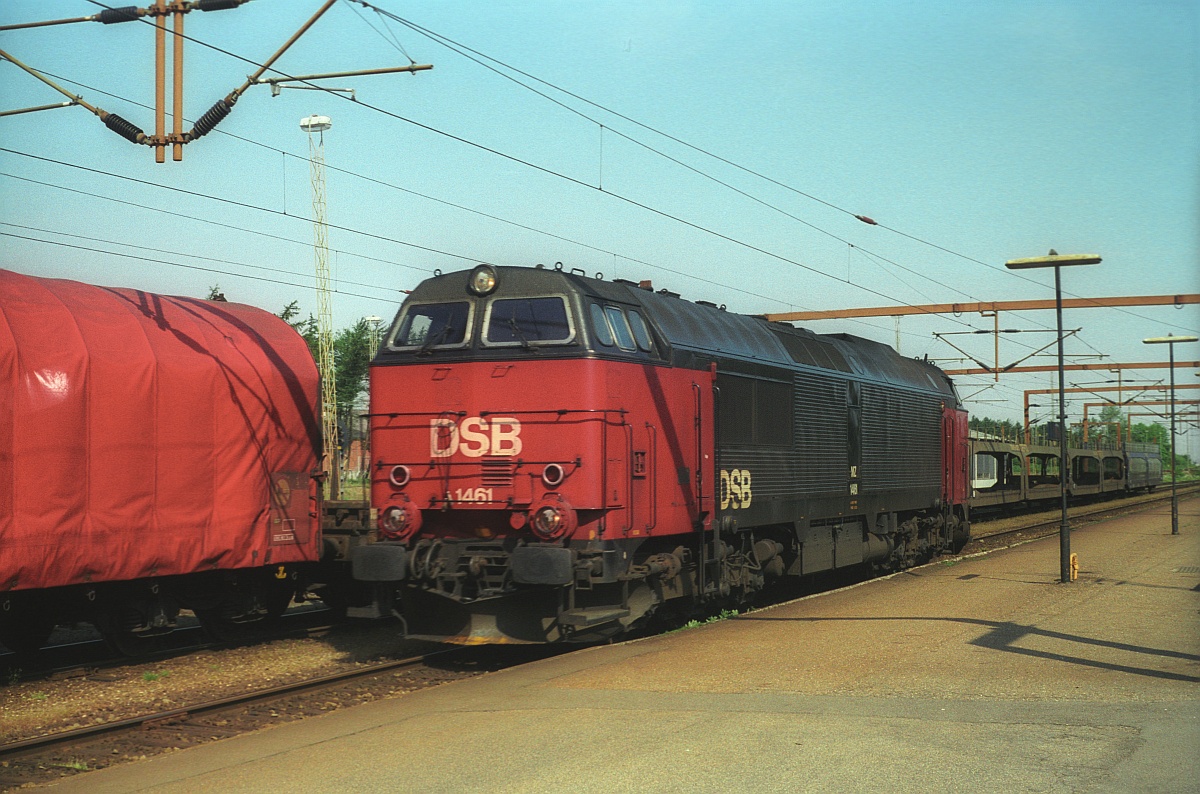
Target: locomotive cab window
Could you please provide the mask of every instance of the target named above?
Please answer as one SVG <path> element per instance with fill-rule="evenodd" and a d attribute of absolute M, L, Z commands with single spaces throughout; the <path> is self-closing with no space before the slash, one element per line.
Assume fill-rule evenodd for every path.
<path fill-rule="evenodd" d="M 574 330 L 567 307 L 566 299 L 561 296 L 495 299 L 489 304 L 484 323 L 485 327 L 484 344 L 488 346 L 523 346 L 570 343 L 574 337 Z"/>
<path fill-rule="evenodd" d="M 468 302 L 457 302 L 408 305 L 390 342 L 390 348 L 398 350 L 461 347 L 467 343 L 467 330 L 470 326 L 472 310 Z"/>
<path fill-rule="evenodd" d="M 633 310 L 629 310 L 627 314 L 631 329 L 638 348 L 644 352 L 651 353 L 654 351 L 653 340 L 645 320 L 639 313 Z"/>
<path fill-rule="evenodd" d="M 605 315 L 603 307 L 598 304 L 591 304 L 590 311 L 595 339 L 603 346 L 610 347 L 615 344 L 613 334 Z"/>
<path fill-rule="evenodd" d="M 590 316 L 595 340 L 600 346 L 610 348 L 615 347 L 627 353 L 655 355 L 655 342 L 648 323 L 640 313 L 631 308 L 626 309 L 619 306 L 592 303 L 589 308 Z"/>
<path fill-rule="evenodd" d="M 631 351 L 635 350 L 635 344 L 629 324 L 620 308 L 615 306 L 606 306 L 605 312 L 617 346 L 622 350 Z"/>

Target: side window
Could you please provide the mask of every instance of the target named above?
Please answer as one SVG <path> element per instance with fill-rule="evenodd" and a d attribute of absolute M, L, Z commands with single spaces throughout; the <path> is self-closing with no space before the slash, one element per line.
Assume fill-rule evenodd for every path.
<path fill-rule="evenodd" d="M 627 314 L 634 338 L 639 349 L 649 353 L 653 352 L 653 341 L 648 327 L 643 317 L 637 312 L 633 310 L 629 310 Z"/>
<path fill-rule="evenodd" d="M 591 304 L 590 311 L 594 333 L 597 341 L 602 345 L 610 347 L 614 345 L 613 331 L 610 327 L 603 308 L 598 304 Z"/>
<path fill-rule="evenodd" d="M 605 311 L 614 334 L 617 346 L 622 350 L 631 351 L 635 350 L 635 344 L 629 324 L 620 308 L 615 306 L 606 306 Z"/>

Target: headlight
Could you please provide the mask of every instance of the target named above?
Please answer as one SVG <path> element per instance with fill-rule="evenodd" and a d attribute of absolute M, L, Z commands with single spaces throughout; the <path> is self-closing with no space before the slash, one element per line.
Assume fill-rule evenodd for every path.
<path fill-rule="evenodd" d="M 421 513 L 407 498 L 401 497 L 401 504 L 393 504 L 380 511 L 377 524 L 379 538 L 385 540 L 403 540 L 417 533 L 422 523 Z"/>
<path fill-rule="evenodd" d="M 497 283 L 497 274 L 494 268 L 488 265 L 478 265 L 471 273 L 469 278 L 468 287 L 469 291 L 474 294 L 480 296 L 486 296 L 495 290 Z"/>
<path fill-rule="evenodd" d="M 403 534 L 408 524 L 408 519 L 404 510 L 398 507 L 393 506 L 386 509 L 380 517 L 380 527 L 383 534 L 391 536 L 399 536 Z"/>
<path fill-rule="evenodd" d="M 543 541 L 552 541 L 572 536 L 578 527 L 578 517 L 572 506 L 560 494 L 548 494 L 533 505 L 528 514 L 528 522 L 533 534 Z M 517 526 L 516 522 L 512 521 L 513 527 Z"/>
<path fill-rule="evenodd" d="M 556 508 L 547 506 L 536 511 L 532 521 L 534 531 L 541 536 L 548 539 L 558 536 L 563 528 L 564 520 L 562 512 Z"/>

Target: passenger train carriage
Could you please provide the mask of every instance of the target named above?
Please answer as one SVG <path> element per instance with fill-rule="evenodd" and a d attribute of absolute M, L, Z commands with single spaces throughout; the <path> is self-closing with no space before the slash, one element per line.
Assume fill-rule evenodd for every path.
<path fill-rule="evenodd" d="M 355 577 L 376 584 L 383 610 L 398 591 L 410 634 L 463 643 L 581 641 L 622 633 L 658 613 L 686 614 L 699 607 L 741 602 L 773 580 L 865 564 L 888 570 L 909 565 L 967 539 L 967 421 L 951 382 L 936 366 L 903 358 L 886 346 L 848 335 L 821 336 L 625 281 L 608 282 L 561 269 L 484 267 L 429 278 L 405 300 L 372 367 L 370 416 L 373 450 L 372 502 L 378 511 L 379 542 L 354 550 Z"/>

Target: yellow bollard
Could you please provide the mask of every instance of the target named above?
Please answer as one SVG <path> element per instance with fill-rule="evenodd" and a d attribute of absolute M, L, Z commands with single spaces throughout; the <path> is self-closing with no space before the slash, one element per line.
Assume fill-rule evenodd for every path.
<path fill-rule="evenodd" d="M 1079 568 L 1077 554 L 1071 553 L 1069 561 L 1070 573 L 1070 580 L 1073 581 L 1077 580 Z"/>

